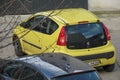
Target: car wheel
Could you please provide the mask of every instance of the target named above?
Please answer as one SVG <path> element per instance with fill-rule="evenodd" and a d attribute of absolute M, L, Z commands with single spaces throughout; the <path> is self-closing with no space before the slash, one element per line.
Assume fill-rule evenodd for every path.
<path fill-rule="evenodd" d="M 25 54 L 22 50 L 22 48 L 20 42 L 20 41 L 15 39 L 14 42 L 15 40 L 14 44 L 15 54 L 19 57 L 21 57 L 25 55 Z"/>
<path fill-rule="evenodd" d="M 110 64 L 112 65 L 103 66 L 103 69 L 108 72 L 112 72 L 114 70 L 115 66 L 115 64 Z"/>

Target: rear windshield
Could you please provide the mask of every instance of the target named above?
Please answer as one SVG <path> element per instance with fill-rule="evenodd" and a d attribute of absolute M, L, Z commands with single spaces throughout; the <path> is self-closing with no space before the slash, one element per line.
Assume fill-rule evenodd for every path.
<path fill-rule="evenodd" d="M 79 49 L 92 48 L 101 46 L 106 44 L 107 42 L 105 35 L 104 28 L 103 30 L 102 23 L 98 23 L 98 22 L 96 23 L 92 23 L 82 24 L 67 26 L 65 27 L 67 39 L 67 48 L 72 49 Z"/>
<path fill-rule="evenodd" d="M 101 80 L 101 79 L 95 70 L 94 72 L 90 72 L 77 74 L 70 75 L 61 77 L 58 77 L 52 80 Z"/>

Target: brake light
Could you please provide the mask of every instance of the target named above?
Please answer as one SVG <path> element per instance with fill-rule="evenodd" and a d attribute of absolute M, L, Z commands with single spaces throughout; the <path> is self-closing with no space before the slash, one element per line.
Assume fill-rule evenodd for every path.
<path fill-rule="evenodd" d="M 58 37 L 57 45 L 64 46 L 66 46 L 66 37 L 65 28 L 63 26 Z"/>
<path fill-rule="evenodd" d="M 104 24 L 102 21 L 103 28 L 104 26 L 105 33 L 107 37 L 107 40 L 111 40 L 111 38 L 110 33 L 108 29 Z"/>

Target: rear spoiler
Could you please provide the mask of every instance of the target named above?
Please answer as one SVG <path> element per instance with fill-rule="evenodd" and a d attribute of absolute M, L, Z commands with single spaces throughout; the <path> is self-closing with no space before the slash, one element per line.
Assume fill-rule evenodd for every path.
<path fill-rule="evenodd" d="M 52 78 L 57 78 L 67 76 L 71 76 L 72 75 L 85 73 L 97 71 L 95 69 L 93 70 L 91 70 L 78 72 L 75 71 L 75 72 L 62 75 L 54 77 Z"/>

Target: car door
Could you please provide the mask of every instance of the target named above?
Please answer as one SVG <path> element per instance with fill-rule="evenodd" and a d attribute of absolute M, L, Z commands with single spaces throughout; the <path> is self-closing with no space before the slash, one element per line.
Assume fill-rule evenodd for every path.
<path fill-rule="evenodd" d="M 39 32 L 41 31 L 40 28 L 40 22 L 42 21 L 43 17 L 44 16 L 35 16 L 33 17 L 27 21 L 25 26 L 27 27 L 25 27 L 26 31 L 27 34 L 24 36 L 22 42 L 23 40 L 24 51 L 28 54 L 32 54 L 41 53 L 42 51 L 42 45 L 41 47 L 42 40 L 41 42 L 42 34 Z"/>
<path fill-rule="evenodd" d="M 54 21 L 49 18 L 48 18 L 44 16 L 36 16 L 27 21 L 27 26 L 28 26 L 27 30 L 28 32 L 23 38 L 23 44 L 25 52 L 29 54 L 39 54 L 47 51 L 49 52 L 53 51 L 52 45 L 54 45 L 56 43 L 57 37 L 55 33 L 53 33 L 57 30 L 58 26 Z"/>

